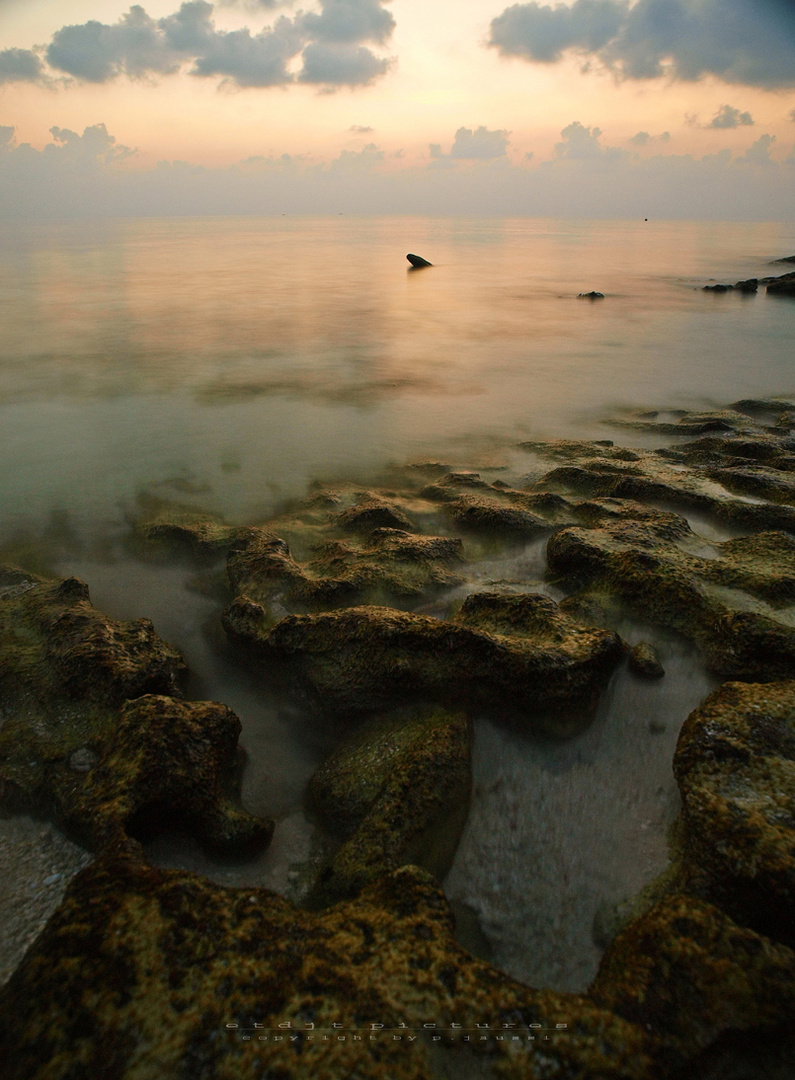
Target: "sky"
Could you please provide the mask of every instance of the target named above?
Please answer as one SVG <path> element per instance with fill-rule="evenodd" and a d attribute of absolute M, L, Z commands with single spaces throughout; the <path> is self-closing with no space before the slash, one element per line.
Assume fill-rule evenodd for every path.
<path fill-rule="evenodd" d="M 795 216 L 795 0 L 576 0 L 506 4 L 504 0 L 193 0 L 151 0 L 135 5 L 115 0 L 0 0 L 0 219 L 128 214 L 348 212 L 543 214 L 792 220 Z"/>

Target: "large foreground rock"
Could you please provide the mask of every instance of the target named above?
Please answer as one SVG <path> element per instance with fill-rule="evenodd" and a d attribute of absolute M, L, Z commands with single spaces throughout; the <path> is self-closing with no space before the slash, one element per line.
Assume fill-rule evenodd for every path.
<path fill-rule="evenodd" d="M 743 922 L 790 944 L 795 943 L 795 688 L 795 681 L 760 685 L 724 684 L 689 716 L 681 732 L 674 760 L 674 769 L 682 797 L 687 863 L 692 885 Z"/>
<path fill-rule="evenodd" d="M 357 713 L 375 711 L 416 699 L 450 705 L 476 707 L 500 716 L 517 711 L 535 731 L 569 736 L 588 722 L 599 696 L 625 649 L 619 637 L 610 631 L 588 628 L 565 616 L 549 598 L 536 594 L 510 595 L 483 593 L 469 596 L 453 622 L 372 606 L 356 607 L 337 612 L 285 618 L 270 630 L 264 608 L 240 596 L 225 613 L 224 624 L 232 637 L 250 646 L 257 662 L 287 666 L 329 711 Z"/>
<path fill-rule="evenodd" d="M 452 939 L 452 918 L 442 893 L 423 872 L 409 866 L 388 876 L 354 900 L 315 916 L 262 889 L 225 889 L 189 873 L 148 869 L 129 855 L 101 859 L 74 879 L 63 902 L 0 996 L 0 1055 L 4 1080 L 74 1080 L 77 1076 L 138 1080 L 153 1077 L 218 1080 L 308 1080 L 359 1077 L 363 1080 L 404 1080 L 456 1074 L 519 1080 L 557 1076 L 578 1080 L 648 1080 L 648 1040 L 640 1028 L 578 996 L 531 990 L 470 955 Z"/>
<path fill-rule="evenodd" d="M 629 925 L 608 948 L 590 992 L 595 1001 L 655 1035 L 655 1057 L 663 1076 L 688 1064 L 687 1077 L 704 1076 L 697 1063 L 705 1052 L 716 1055 L 727 1049 L 722 1075 L 739 1076 L 765 1075 L 751 1071 L 730 1071 L 741 1061 L 752 1067 L 759 1044 L 777 1041 L 795 1066 L 795 1042 L 789 1029 L 795 1010 L 795 953 L 735 923 L 714 906 L 683 895 L 671 895 Z"/>

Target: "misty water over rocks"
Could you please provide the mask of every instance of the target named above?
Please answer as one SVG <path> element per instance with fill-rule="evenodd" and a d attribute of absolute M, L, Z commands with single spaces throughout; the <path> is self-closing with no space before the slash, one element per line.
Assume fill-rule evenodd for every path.
<path fill-rule="evenodd" d="M 386 465 L 429 455 L 516 483 L 550 467 L 514 447 L 522 439 L 568 436 L 655 446 L 660 437 L 606 427 L 604 420 L 626 407 L 708 407 L 738 398 L 791 394 L 795 309 L 790 301 L 701 293 L 705 280 L 762 276 L 771 260 L 795 248 L 792 226 L 622 222 L 211 219 L 114 223 L 7 234 L 0 259 L 0 411 L 5 467 L 0 478 L 2 560 L 88 581 L 94 605 L 115 618 L 151 617 L 159 634 L 182 650 L 193 673 L 188 694 L 225 702 L 241 717 L 246 754 L 243 793 L 248 809 L 278 819 L 273 845 L 252 863 L 217 865 L 182 837 L 163 836 L 149 847 L 153 862 L 199 870 L 226 884 L 259 884 L 300 897 L 303 868 L 317 858 L 318 832 L 302 808 L 305 784 L 334 742 L 289 697 L 270 692 L 237 665 L 217 626 L 221 603 L 210 589 L 198 590 L 193 568 L 140 561 L 125 544 L 141 495 L 173 499 L 241 523 L 270 516 L 321 478 L 368 480 Z M 477 923 L 466 942 L 530 984 L 572 990 L 587 986 L 620 907 L 667 864 L 666 830 L 679 809 L 670 762 L 681 722 L 715 684 L 684 640 L 637 624 L 625 624 L 624 637 L 655 641 L 667 673 L 662 682 L 643 682 L 623 668 L 616 673 L 590 729 L 566 743 L 546 743 L 480 718 L 475 723 L 474 786 L 470 816 L 444 890 Z M 479 563 L 479 578 L 445 595 L 429 614 L 442 615 L 468 592 L 493 588 L 563 595 L 547 578 L 543 542 L 532 541 Z M 690 526 L 706 543 L 734 533 L 693 512 Z M 421 250 L 435 266 L 407 275 L 403 249 Z M 74 873 L 83 859 L 65 847 L 63 872 Z M 576 299 L 592 287 L 606 294 L 597 306 Z"/>

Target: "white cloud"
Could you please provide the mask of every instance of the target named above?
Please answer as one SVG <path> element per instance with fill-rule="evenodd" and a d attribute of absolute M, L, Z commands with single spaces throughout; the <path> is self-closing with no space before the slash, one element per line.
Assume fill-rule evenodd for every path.
<path fill-rule="evenodd" d="M 678 79 L 695 81 L 710 73 L 728 82 L 772 88 L 795 86 L 795 6 L 791 0 L 641 0 L 631 6 L 628 0 L 577 0 L 571 5 L 544 6 L 536 2 L 511 5 L 492 21 L 490 44 L 506 56 L 517 56 L 533 62 L 555 62 L 568 50 L 595 57 L 621 77 L 633 79 L 655 78 L 665 74 Z"/>
<path fill-rule="evenodd" d="M 555 156 L 560 159 L 581 160 L 597 159 L 608 160 L 618 160 L 626 156 L 620 148 L 602 146 L 600 139 L 603 133 L 599 127 L 588 128 L 576 120 L 561 131 L 562 141 L 555 144 Z"/>

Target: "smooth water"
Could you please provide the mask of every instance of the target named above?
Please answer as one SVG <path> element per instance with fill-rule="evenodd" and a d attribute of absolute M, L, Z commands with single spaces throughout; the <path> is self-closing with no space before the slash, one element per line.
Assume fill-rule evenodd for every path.
<path fill-rule="evenodd" d="M 192 501 L 242 519 L 260 516 L 319 476 L 366 475 L 385 462 L 422 454 L 465 453 L 490 441 L 558 434 L 589 435 L 609 408 L 626 405 L 698 405 L 793 390 L 794 304 L 782 299 L 705 294 L 698 288 L 710 279 L 729 280 L 784 272 L 769 261 L 795 251 L 795 225 L 385 218 L 283 218 L 144 219 L 3 229 L 0 259 L 0 428 L 4 447 L 0 492 L 4 531 L 42 524 L 55 510 L 79 527 L 109 524 L 142 488 L 175 480 L 196 489 Z M 412 272 L 404 258 L 412 250 L 435 264 Z M 605 293 L 603 302 L 577 299 L 593 289 Z"/>
<path fill-rule="evenodd" d="M 373 477 L 384 464 L 429 455 L 473 467 L 500 462 L 509 481 L 539 464 L 512 448 L 518 440 L 558 436 L 624 438 L 602 422 L 621 407 L 699 407 L 795 391 L 795 302 L 781 299 L 701 292 L 703 283 L 784 273 L 770 261 L 795 252 L 795 225 L 755 224 L 283 217 L 84 222 L 0 231 L 0 557 L 85 578 L 95 604 L 114 618 L 151 617 L 159 633 L 184 651 L 194 675 L 190 695 L 225 701 L 240 715 L 248 760 L 243 793 L 249 809 L 278 818 L 274 843 L 267 855 L 247 867 L 218 867 L 179 837 L 164 837 L 150 848 L 154 861 L 201 870 L 229 883 L 255 882 L 287 891 L 314 838 L 301 809 L 304 785 L 328 748 L 329 734 L 312 728 L 289 701 L 276 699 L 234 663 L 218 626 L 219 600 L 192 590 L 190 568 L 139 563 L 122 546 L 139 494 L 153 493 L 224 514 L 233 522 L 262 520 L 318 479 Z M 678 727 L 712 684 L 685 644 L 657 635 L 669 676 L 651 686 L 619 671 L 591 730 L 564 746 L 550 747 L 477 722 L 473 810 L 446 887 L 450 896 L 475 912 L 495 962 L 534 984 L 581 989 L 593 975 L 600 951 L 593 924 L 666 865 L 665 829 L 678 806 L 670 764 Z M 543 545 L 536 544 L 480 570 L 490 578 L 522 576 L 528 589 L 545 590 Z M 404 258 L 409 250 L 433 261 L 433 267 L 411 272 Z M 715 523 L 693 521 L 693 528 L 711 540 Z M 606 295 L 595 303 L 577 296 L 593 289 Z"/>

